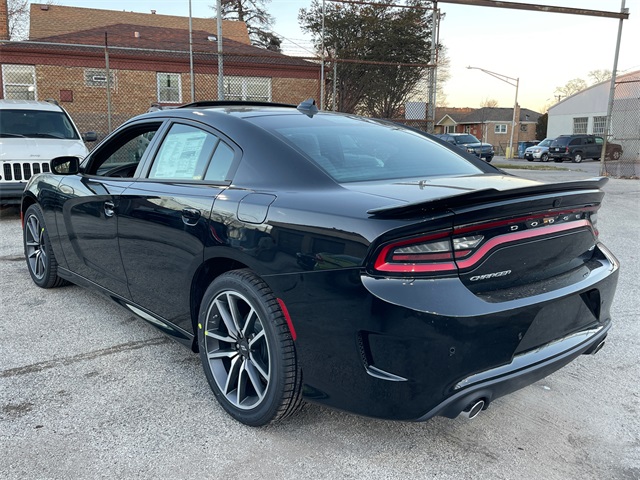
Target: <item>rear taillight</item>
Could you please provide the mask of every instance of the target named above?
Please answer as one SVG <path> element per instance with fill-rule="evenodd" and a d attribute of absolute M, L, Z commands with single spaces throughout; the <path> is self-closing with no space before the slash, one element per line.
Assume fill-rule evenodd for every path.
<path fill-rule="evenodd" d="M 434 272 L 456 272 L 457 268 L 454 260 L 467 257 L 482 241 L 484 237 L 480 235 L 464 236 L 452 238 L 449 232 L 442 232 L 437 234 L 398 241 L 385 245 L 380 251 L 374 264 L 376 270 L 382 272 L 407 273 Z"/>
<path fill-rule="evenodd" d="M 424 236 L 415 237 L 392 241 L 379 248 L 374 263 L 374 269 L 381 273 L 412 274 L 418 273 L 433 274 L 444 274 L 457 273 L 458 269 L 465 270 L 475 267 L 492 251 L 498 247 L 539 237 L 591 226 L 596 238 L 598 234 L 596 226 L 597 220 L 596 211 L 598 207 L 588 207 L 579 209 L 550 212 L 522 217 L 498 220 L 476 224 L 460 225 L 449 231 L 443 231 Z"/>
<path fill-rule="evenodd" d="M 432 235 L 402 240 L 385 245 L 381 250 L 375 260 L 374 267 L 377 271 L 384 272 L 404 273 L 421 272 L 439 272 L 456 271 L 454 260 L 453 247 L 449 232 L 441 232 Z"/>

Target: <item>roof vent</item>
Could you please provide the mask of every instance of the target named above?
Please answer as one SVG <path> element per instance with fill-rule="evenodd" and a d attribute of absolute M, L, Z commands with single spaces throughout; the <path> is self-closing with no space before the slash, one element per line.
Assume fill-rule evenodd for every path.
<path fill-rule="evenodd" d="M 151 14 L 156 14 L 156 10 L 151 10 Z"/>

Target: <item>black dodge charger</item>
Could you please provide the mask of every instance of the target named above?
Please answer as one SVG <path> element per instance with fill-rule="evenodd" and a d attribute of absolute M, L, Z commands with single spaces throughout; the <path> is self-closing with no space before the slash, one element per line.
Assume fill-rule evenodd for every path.
<path fill-rule="evenodd" d="M 391 123 L 342 114 L 319 112 L 310 101 L 295 106 L 234 102 L 202 102 L 143 115 L 126 122 L 80 162 L 74 156 L 52 159 L 50 172 L 32 177 L 22 199 L 24 245 L 29 273 L 38 287 L 51 288 L 70 282 L 94 289 L 199 353 L 208 382 L 222 407 L 237 420 L 256 427 L 295 413 L 304 400 L 368 416 L 398 420 L 425 420 L 434 416 L 475 416 L 495 399 L 541 379 L 585 353 L 595 353 L 602 346 L 610 326 L 610 311 L 618 275 L 618 261 L 599 241 L 595 218 L 603 197 L 604 178 L 568 183 L 544 184 L 512 176 L 429 135 Z"/>

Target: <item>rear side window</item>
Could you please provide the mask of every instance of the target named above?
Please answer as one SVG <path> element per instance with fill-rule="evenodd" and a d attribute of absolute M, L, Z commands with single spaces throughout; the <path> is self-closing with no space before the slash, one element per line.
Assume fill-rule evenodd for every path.
<path fill-rule="evenodd" d="M 572 139 L 569 145 L 572 146 L 579 145 L 583 144 L 583 139 L 579 138 Z"/>
<path fill-rule="evenodd" d="M 300 115 L 288 115 L 255 117 L 248 120 L 273 133 L 287 143 L 303 153 L 334 179 L 339 182 L 369 181 L 399 178 L 408 178 L 450 175 L 470 175 L 482 173 L 480 169 L 459 155 L 424 136 L 401 126 L 385 124 L 356 117 L 320 114 L 310 118 Z"/>
<path fill-rule="evenodd" d="M 196 180 L 225 181 L 234 158 L 234 151 L 216 136 L 193 126 L 174 123 L 163 140 L 149 174 L 149 178 L 156 179 L 189 180 Z"/>

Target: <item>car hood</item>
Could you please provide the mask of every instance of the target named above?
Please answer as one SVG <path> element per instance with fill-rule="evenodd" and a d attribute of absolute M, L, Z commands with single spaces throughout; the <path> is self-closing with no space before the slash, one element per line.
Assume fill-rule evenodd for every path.
<path fill-rule="evenodd" d="M 54 139 L 32 138 L 0 138 L 0 161 L 30 160 L 31 161 L 47 161 L 60 156 L 75 156 L 83 158 L 88 154 L 88 150 L 81 140 L 68 140 Z"/>
<path fill-rule="evenodd" d="M 527 148 L 526 148 L 525 152 L 532 152 L 536 149 L 540 149 L 544 151 L 548 151 L 549 147 L 550 146 L 545 146 L 535 145 Z"/>
<path fill-rule="evenodd" d="M 501 191 L 538 185 L 542 183 L 517 177 L 495 174 L 478 174 L 473 175 L 454 177 L 441 177 L 421 179 L 403 179 L 386 181 L 346 183 L 341 185 L 347 189 L 353 191 L 386 198 L 399 204 L 419 202 L 448 197 L 479 190 L 492 189 Z"/>

